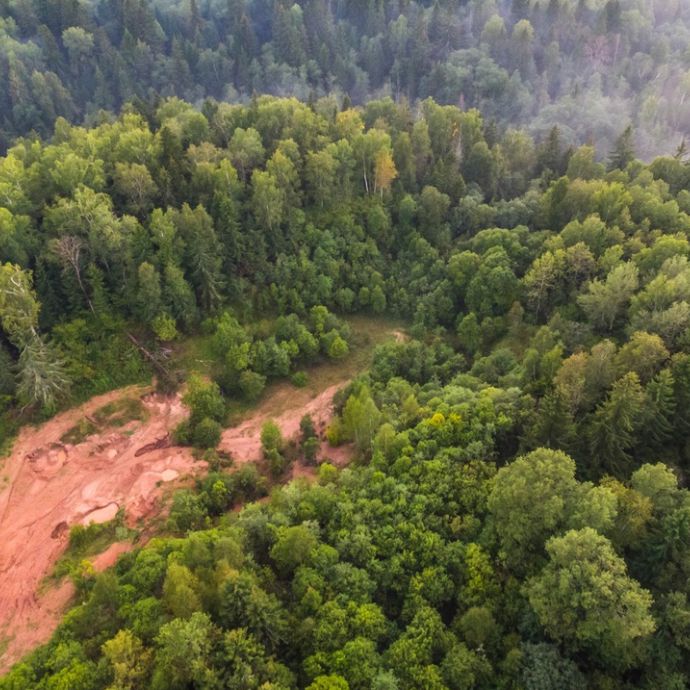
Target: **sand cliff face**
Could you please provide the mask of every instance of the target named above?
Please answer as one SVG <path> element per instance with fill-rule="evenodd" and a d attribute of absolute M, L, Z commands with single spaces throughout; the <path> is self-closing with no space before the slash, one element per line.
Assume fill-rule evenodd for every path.
<path fill-rule="evenodd" d="M 66 581 L 39 594 L 42 582 L 67 546 L 70 526 L 111 520 L 123 508 L 129 525 L 141 524 L 157 513 L 164 486 L 173 486 L 179 479 L 205 471 L 206 463 L 195 460 L 190 449 L 171 446 L 170 431 L 188 415 L 179 395 L 166 397 L 131 388 L 96 397 L 78 408 L 62 413 L 40 427 L 24 428 L 0 471 L 0 637 L 6 647 L 0 658 L 0 674 L 30 650 L 49 639 L 73 593 L 73 586 Z M 261 459 L 260 433 L 263 422 L 272 417 L 289 440 L 299 434 L 299 422 L 304 414 L 311 414 L 317 428 L 323 430 L 333 416 L 333 397 L 344 381 L 317 392 L 297 389 L 287 384 L 275 386 L 268 398 L 237 426 L 224 430 L 219 448 L 230 453 L 236 465 Z M 146 419 L 95 434 L 74 445 L 60 441 L 78 422 L 109 403 L 135 395 L 140 397 L 146 411 Z M 115 544 L 93 561 L 97 571 L 113 565 L 119 555 L 131 545 Z M 346 462 L 351 454 L 348 447 L 324 451 L 337 464 Z M 313 469 L 295 465 L 291 477 L 313 476 Z"/>

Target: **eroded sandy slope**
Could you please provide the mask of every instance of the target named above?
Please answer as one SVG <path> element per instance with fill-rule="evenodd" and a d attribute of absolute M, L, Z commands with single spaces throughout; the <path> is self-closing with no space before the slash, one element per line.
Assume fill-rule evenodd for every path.
<path fill-rule="evenodd" d="M 132 525 L 155 514 L 163 487 L 181 477 L 204 471 L 205 463 L 194 460 L 190 449 L 166 445 L 166 436 L 187 414 L 179 396 L 165 397 L 130 388 L 94 398 L 84 405 L 59 415 L 41 427 L 23 429 L 1 471 L 0 500 L 0 641 L 5 640 L 6 647 L 0 659 L 0 673 L 23 655 L 49 638 L 73 592 L 69 581 L 39 594 L 40 585 L 66 547 L 70 525 L 113 519 L 119 508 L 124 508 L 127 521 Z M 288 384 L 275 385 L 269 395 L 244 421 L 223 433 L 220 448 L 230 453 L 236 464 L 260 459 L 260 431 L 264 421 L 274 417 L 286 439 L 298 435 L 300 418 L 311 413 L 318 429 L 324 429 L 333 415 L 332 397 L 345 382 L 341 381 L 320 392 L 295 388 Z M 140 396 L 147 412 L 147 419 L 91 436 L 77 445 L 64 444 L 60 439 L 76 424 L 108 403 L 131 396 Z M 127 545 L 119 544 L 95 560 L 96 569 L 108 568 Z M 347 461 L 349 449 L 327 449 L 325 454 L 338 463 Z M 308 474 L 307 468 L 294 467 L 293 476 Z"/>
<path fill-rule="evenodd" d="M 189 450 L 182 448 L 162 448 L 137 456 L 137 451 L 147 444 L 164 437 L 187 413 L 177 397 L 166 398 L 145 394 L 142 400 L 149 414 L 145 422 L 134 422 L 120 429 L 93 436 L 78 445 L 63 444 L 60 438 L 84 416 L 121 397 L 141 394 L 138 389 L 126 389 L 95 398 L 84 405 L 59 415 L 39 428 L 25 428 L 21 433 L 10 456 L 4 460 L 0 498 L 0 635 L 8 642 L 0 664 L 4 669 L 23 653 L 48 637 L 72 591 L 68 585 L 50 590 L 42 597 L 38 597 L 38 587 L 66 546 L 69 525 L 110 520 L 122 506 L 130 523 L 149 516 L 154 509 L 164 483 L 200 469 L 203 463 L 195 462 Z"/>

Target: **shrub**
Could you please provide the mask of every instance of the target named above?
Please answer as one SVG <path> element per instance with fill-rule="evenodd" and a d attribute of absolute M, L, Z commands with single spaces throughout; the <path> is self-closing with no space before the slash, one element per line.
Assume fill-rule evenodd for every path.
<path fill-rule="evenodd" d="M 334 417 L 326 431 L 326 438 L 330 446 L 336 447 L 342 444 L 345 440 L 343 425 L 341 419 L 338 417 Z"/>
<path fill-rule="evenodd" d="M 181 490 L 176 493 L 173 499 L 173 503 L 168 520 L 169 527 L 175 531 L 180 532 L 186 532 L 191 530 L 200 529 L 205 526 L 208 514 L 202 502 L 200 497 L 188 490 Z"/>
<path fill-rule="evenodd" d="M 279 451 L 283 449 L 284 443 L 281 431 L 277 424 L 270 419 L 263 424 L 261 432 L 261 442 L 264 451 L 275 449 Z"/>
<path fill-rule="evenodd" d="M 273 477 L 279 477 L 284 473 L 287 467 L 287 461 L 283 454 L 275 448 L 264 450 L 264 456 L 268 463 L 269 469 Z"/>
<path fill-rule="evenodd" d="M 304 441 L 302 446 L 304 455 L 305 462 L 309 464 L 315 464 L 318 451 L 320 447 L 320 440 L 316 437 L 311 437 Z"/>
<path fill-rule="evenodd" d="M 173 440 L 178 445 L 189 445 L 191 441 L 191 425 L 189 420 L 184 420 L 178 424 L 173 433 Z"/>
<path fill-rule="evenodd" d="M 267 494 L 267 483 L 257 467 L 255 463 L 246 463 L 236 472 L 231 475 L 233 490 L 240 499 L 247 500 L 254 500 Z"/>
<path fill-rule="evenodd" d="M 310 438 L 316 436 L 316 432 L 312 416 L 307 414 L 301 418 L 300 423 L 300 429 L 301 433 L 302 441 L 305 441 Z"/>
<path fill-rule="evenodd" d="M 305 371 L 299 371 L 292 374 L 291 381 L 294 386 L 301 388 L 306 386 L 308 382 L 308 377 Z"/>
<path fill-rule="evenodd" d="M 219 422 L 223 421 L 226 411 L 225 406 L 225 402 L 216 383 L 212 382 L 207 382 L 197 376 L 192 376 L 189 381 L 188 390 L 183 398 L 183 402 L 190 408 L 190 421 L 193 426 L 205 418 L 209 418 Z"/>
<path fill-rule="evenodd" d="M 174 340 L 178 337 L 178 333 L 175 320 L 167 314 L 161 313 L 152 320 L 152 328 L 157 338 L 162 341 L 166 342 Z"/>
<path fill-rule="evenodd" d="M 244 370 L 239 377 L 239 387 L 242 394 L 248 401 L 253 402 L 259 399 L 266 385 L 266 377 L 256 372 L 249 370 Z"/>
<path fill-rule="evenodd" d="M 338 469 L 333 465 L 328 462 L 324 462 L 326 463 L 321 464 L 318 471 L 318 476 L 319 484 L 326 485 L 330 483 L 334 483 L 337 479 L 338 475 Z"/>
<path fill-rule="evenodd" d="M 192 445 L 198 448 L 208 449 L 216 447 L 220 441 L 222 428 L 220 424 L 214 420 L 207 417 L 203 419 L 195 426 L 191 435 Z"/>

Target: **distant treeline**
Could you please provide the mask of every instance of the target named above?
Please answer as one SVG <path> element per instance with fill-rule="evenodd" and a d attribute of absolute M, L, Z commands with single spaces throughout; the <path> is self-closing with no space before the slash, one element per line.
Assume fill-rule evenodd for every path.
<path fill-rule="evenodd" d="M 686 54 L 690 38 L 690 9 L 678 0 L 661 3 L 650 0 L 481 0 L 427 3 L 369 0 L 349 2 L 253 0 L 0 0 L 0 149 L 14 137 L 34 130 L 43 136 L 51 132 L 56 117 L 97 122 L 99 109 L 118 110 L 125 102 L 137 100 L 150 109 L 159 97 L 177 96 L 199 104 L 206 98 L 245 102 L 255 93 L 295 96 L 306 101 L 332 92 L 355 103 L 384 95 L 413 102 L 432 96 L 438 103 L 480 108 L 489 122 L 529 127 L 533 135 L 542 136 L 559 123 L 569 144 L 591 143 L 606 151 L 629 121 L 635 125 L 638 153 L 644 158 L 673 151 L 690 127 L 690 76 Z"/>

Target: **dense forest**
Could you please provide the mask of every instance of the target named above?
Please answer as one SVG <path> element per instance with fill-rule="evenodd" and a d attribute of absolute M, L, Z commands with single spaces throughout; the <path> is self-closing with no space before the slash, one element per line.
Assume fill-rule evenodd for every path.
<path fill-rule="evenodd" d="M 480 108 L 488 121 L 501 126 L 525 126 L 538 138 L 559 124 L 569 145 L 592 144 L 605 153 L 628 122 L 635 125 L 638 153 L 643 159 L 673 152 L 690 128 L 690 6 L 681 0 L 471 0 L 326 2 L 322 0 L 303 0 L 292 4 L 281 0 L 0 0 L 0 151 L 15 136 L 35 131 L 48 136 L 57 117 L 98 124 L 102 109 L 114 110 L 135 99 L 143 110 L 154 112 L 159 98 L 177 96 L 200 106 L 205 98 L 247 102 L 254 93 L 297 97 L 304 101 L 337 92 L 357 104 L 387 96 L 412 103 L 431 97 L 441 104 Z"/>
<path fill-rule="evenodd" d="M 685 688 L 690 680 L 690 496 L 683 486 L 690 459 L 690 167 L 678 156 L 638 162 L 629 128 L 599 160 L 592 146 L 568 147 L 555 129 L 539 144 L 517 129 L 501 133 L 477 111 L 423 101 L 417 111 L 383 98 L 354 109 L 327 96 L 309 103 L 262 95 L 243 105 L 207 102 L 201 110 L 172 97 L 148 114 L 135 105 L 89 129 L 58 120 L 50 140 L 18 139 L 0 162 L 0 389 L 5 433 L 30 415 L 48 414 L 73 400 L 154 374 L 165 387 L 179 384 L 164 352 L 188 334 L 204 333 L 214 354 L 213 378 L 189 380 L 184 398 L 191 412 L 176 439 L 205 449 L 214 471 L 174 498 L 165 535 L 122 557 L 114 570 L 97 576 L 87 569 L 74 573 L 80 599 L 50 642 L 0 680 L 2 690 L 188 689 L 396 690 Z M 326 433 L 330 444 L 353 442 L 358 458 L 348 470 L 322 463 L 316 483 L 294 482 L 238 512 L 228 509 L 266 494 L 266 482 L 254 467 L 230 468 L 213 452 L 229 399 L 257 399 L 268 379 L 289 376 L 303 361 L 346 356 L 351 335 L 341 316 L 354 312 L 397 315 L 408 321 L 411 339 L 378 347 L 371 367 L 337 397 L 337 415 Z M 296 452 L 314 458 L 314 429 L 305 418 L 297 451 L 268 423 L 262 435 L 266 460 L 277 477 Z M 256 331 L 258 318 L 272 325 Z"/>

